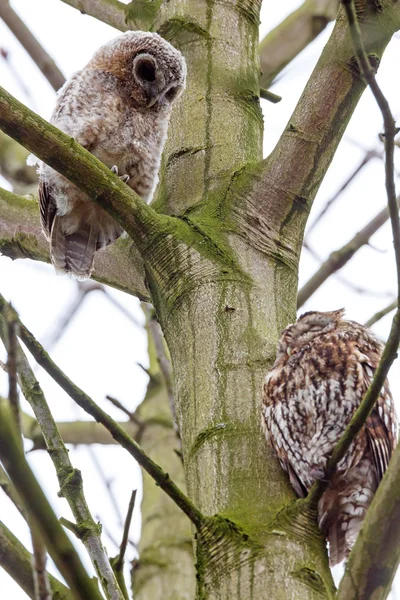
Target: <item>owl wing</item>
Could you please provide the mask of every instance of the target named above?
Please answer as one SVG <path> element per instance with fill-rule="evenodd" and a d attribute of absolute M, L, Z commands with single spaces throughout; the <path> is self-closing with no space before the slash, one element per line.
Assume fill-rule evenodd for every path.
<path fill-rule="evenodd" d="M 381 480 L 386 470 L 395 447 L 396 439 L 396 420 L 394 410 L 393 400 L 389 390 L 387 382 L 385 383 L 376 404 L 366 421 L 366 436 L 379 482 Z M 376 368 L 379 361 L 373 358 L 367 362 L 362 362 L 364 386 L 364 394 L 370 386 Z"/>
<path fill-rule="evenodd" d="M 49 239 L 51 235 L 51 231 L 55 215 L 56 215 L 57 209 L 56 203 L 50 187 L 43 179 L 40 179 L 39 184 L 39 195 L 40 217 L 42 228 L 47 238 Z"/>

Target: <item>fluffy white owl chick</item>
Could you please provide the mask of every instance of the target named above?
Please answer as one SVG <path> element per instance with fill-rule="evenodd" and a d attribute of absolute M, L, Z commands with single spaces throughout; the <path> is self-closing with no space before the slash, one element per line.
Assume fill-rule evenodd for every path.
<path fill-rule="evenodd" d="M 185 87 L 186 67 L 182 54 L 157 34 L 136 31 L 126 33 L 107 43 L 96 52 L 87 66 L 73 75 L 60 90 L 56 106 L 51 118 L 53 124 L 73 138 L 110 168 L 117 167 L 119 174 L 129 176 L 127 184 L 146 201 L 150 201 L 157 182 L 161 156 L 166 137 L 172 106 Z M 118 223 L 73 184 L 49 166 L 39 163 L 39 192 L 41 221 L 44 233 L 49 240 L 51 260 L 56 269 L 84 279 L 90 276 L 93 266 L 95 251 L 115 241 L 124 232 Z"/>

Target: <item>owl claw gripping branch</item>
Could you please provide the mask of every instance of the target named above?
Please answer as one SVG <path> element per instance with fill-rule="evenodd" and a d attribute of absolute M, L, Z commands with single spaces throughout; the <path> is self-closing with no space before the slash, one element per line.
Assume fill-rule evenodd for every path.
<path fill-rule="evenodd" d="M 293 324 L 285 328 L 279 341 L 276 360 L 271 371 L 265 379 L 263 389 L 263 428 L 267 439 L 275 451 L 282 467 L 288 474 L 293 488 L 300 497 L 305 497 L 316 478 L 323 478 L 327 460 L 355 411 L 360 404 L 371 382 L 382 352 L 382 345 L 372 332 L 356 322 L 343 320 L 343 310 L 328 312 L 309 312 L 304 314 Z M 337 469 L 319 503 L 318 510 L 319 527 L 329 542 L 330 561 L 331 567 L 346 558 L 354 543 L 369 505 L 387 467 L 396 443 L 397 425 L 392 396 L 386 381 L 374 408 L 361 431 L 355 439 Z"/>
<path fill-rule="evenodd" d="M 146 201 L 150 201 L 157 182 L 162 150 L 165 142 L 172 105 L 185 87 L 186 65 L 181 53 L 157 34 L 136 31 L 126 33 L 107 43 L 97 51 L 87 66 L 72 76 L 61 89 L 51 122 L 78 142 L 116 173 L 122 173 L 121 179 Z M 42 228 L 50 243 L 51 261 L 57 270 L 70 273 L 80 279 L 88 278 L 92 271 L 95 252 L 116 240 L 124 232 L 117 222 L 74 185 L 47 165 L 40 163 L 39 197 Z"/>

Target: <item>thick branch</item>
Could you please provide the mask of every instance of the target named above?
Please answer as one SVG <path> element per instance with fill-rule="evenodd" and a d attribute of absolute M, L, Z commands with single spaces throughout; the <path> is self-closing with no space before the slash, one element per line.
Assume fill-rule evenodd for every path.
<path fill-rule="evenodd" d="M 361 247 L 368 244 L 370 239 L 389 219 L 389 209 L 386 207 L 381 211 L 360 231 L 346 244 L 341 248 L 331 253 L 329 257 L 303 287 L 299 290 L 297 305 L 299 309 L 331 275 L 345 266 Z M 400 196 L 396 201 L 400 205 Z"/>
<path fill-rule="evenodd" d="M 53 560 L 70 587 L 76 600 L 86 600 L 90 598 L 94 600 L 101 600 L 101 596 L 94 584 L 87 574 L 74 547 L 65 533 L 37 481 L 27 463 L 19 438 L 18 434 L 11 417 L 10 412 L 4 400 L 0 402 L 0 457 L 10 477 L 17 489 L 26 511 L 34 521 L 36 526 L 43 536 L 46 545 Z"/>
<path fill-rule="evenodd" d="M 31 566 L 32 556 L 20 542 L 4 524 L 0 522 L 0 565 L 14 580 L 32 600 L 34 600 L 34 585 Z M 51 588 L 57 600 L 73 600 L 72 594 L 66 586 L 49 573 L 48 576 Z"/>
<path fill-rule="evenodd" d="M 260 84 L 264 87 L 269 87 L 275 78 L 284 68 L 290 62 L 325 29 L 326 25 L 335 18 L 339 7 L 339 0 L 305 0 L 303 4 L 274 29 L 268 33 L 260 43 L 260 65 L 262 73 Z"/>
<path fill-rule="evenodd" d="M 0 0 L 0 16 L 27 52 L 54 89 L 56 91 L 61 88 L 65 80 L 64 76 L 54 61 L 33 35 L 29 29 L 21 19 L 10 6 L 8 0 Z"/>
<path fill-rule="evenodd" d="M 28 258 L 45 262 L 50 262 L 48 243 L 42 233 L 39 216 L 39 208 L 37 202 L 11 193 L 0 188 L 0 253 L 13 259 L 22 258 Z M 128 238 L 123 238 L 97 253 L 95 269 L 92 277 L 98 281 L 119 289 L 147 301 L 149 300 L 149 293 L 145 281 L 143 262 L 134 244 Z"/>
<path fill-rule="evenodd" d="M 365 83 L 360 75 L 346 21 L 340 10 L 332 35 L 313 72 L 283 135 L 271 155 L 265 160 L 262 172 L 256 180 L 249 202 L 250 217 L 254 217 L 254 222 L 267 241 L 278 236 L 279 242 L 275 250 L 281 260 L 296 265 L 301 248 L 305 226 L 312 203 L 334 155 L 351 116 L 365 88 Z M 366 32 L 368 54 L 373 57 L 375 67 L 377 66 L 386 46 L 393 34 L 400 26 L 400 13 L 397 2 L 390 0 L 384 3 L 378 17 L 375 3 L 370 0 L 359 0 L 358 5 L 363 15 L 362 30 Z"/>
<path fill-rule="evenodd" d="M 84 392 L 67 377 L 52 360 L 41 345 L 19 320 L 20 328 L 20 337 L 35 359 L 76 403 L 98 421 L 104 425 L 118 443 L 127 450 L 181 509 L 198 528 L 203 523 L 203 516 L 200 512 L 170 479 L 168 474 L 164 471 L 146 455 L 142 448 L 104 411 Z M 5 307 L 9 305 L 0 294 L 0 313 Z"/>
<path fill-rule="evenodd" d="M 130 29 L 130 27 L 127 23 L 125 13 L 126 5 L 116 0 L 61 0 L 65 3 L 78 10 L 83 14 L 89 15 L 121 31 L 126 31 Z"/>

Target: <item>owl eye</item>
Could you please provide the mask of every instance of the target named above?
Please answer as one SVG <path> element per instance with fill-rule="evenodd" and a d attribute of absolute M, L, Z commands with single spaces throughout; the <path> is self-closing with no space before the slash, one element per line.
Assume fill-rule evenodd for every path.
<path fill-rule="evenodd" d="M 180 87 L 172 87 L 166 92 L 165 97 L 166 99 L 171 102 L 172 101 L 175 99 L 179 92 Z"/>
<path fill-rule="evenodd" d="M 154 63 L 150 59 L 144 58 L 139 61 L 135 64 L 136 75 L 142 80 L 146 82 L 151 82 L 155 81 L 156 77 L 156 71 Z"/>

